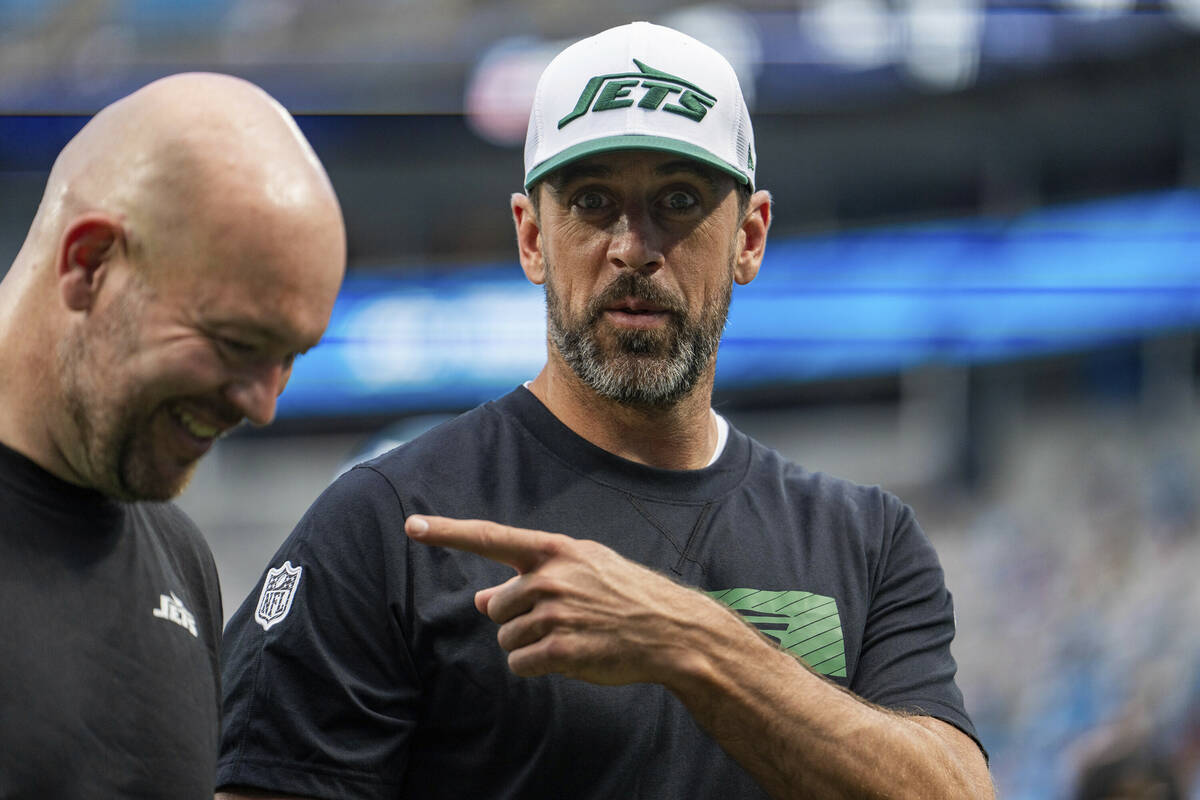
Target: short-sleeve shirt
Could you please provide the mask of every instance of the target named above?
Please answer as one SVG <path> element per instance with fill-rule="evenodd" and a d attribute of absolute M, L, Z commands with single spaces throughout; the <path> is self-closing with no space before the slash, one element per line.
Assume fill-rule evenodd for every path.
<path fill-rule="evenodd" d="M 184 513 L 169 503 L 118 503 L 95 491 L 65 483 L 19 453 L 0 445 L 0 669 L 0 796 L 7 800 L 57 798 L 147 798 L 211 800 L 219 731 L 220 696 L 218 651 L 223 617 L 215 564 L 207 544 Z"/>
<path fill-rule="evenodd" d="M 827 678 L 882 706 L 937 717 L 975 736 L 954 680 L 952 604 L 935 554 L 908 507 L 881 489 L 863 487 L 800 468 L 733 428 L 717 461 L 701 471 L 662 470 L 624 460 L 587 442 L 561 423 L 527 390 L 521 387 L 343 475 L 316 501 L 274 558 L 260 585 L 227 625 L 223 663 L 225 721 L 217 785 L 258 787 L 284 793 L 331 798 L 765 798 L 758 784 L 702 730 L 672 693 L 658 685 L 598 686 L 556 675 L 521 679 L 509 670 L 492 622 L 473 608 L 474 592 L 512 577 L 512 569 L 472 554 L 414 543 L 403 532 L 404 519 L 414 513 L 485 519 L 594 540 L 719 599 Z"/>

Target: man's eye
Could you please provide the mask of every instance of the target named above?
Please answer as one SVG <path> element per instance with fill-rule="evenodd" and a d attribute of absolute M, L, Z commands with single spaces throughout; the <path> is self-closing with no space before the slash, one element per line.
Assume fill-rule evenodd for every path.
<path fill-rule="evenodd" d="M 585 210 L 599 210 L 608 206 L 608 200 L 604 195 L 598 192 L 583 192 L 575 198 L 574 205 L 579 208 Z"/>
<path fill-rule="evenodd" d="M 697 198 L 689 192 L 676 190 L 668 193 L 663 200 L 663 204 L 669 209 L 673 211 L 685 211 L 694 207 L 698 202 Z"/>
<path fill-rule="evenodd" d="M 225 350 L 230 353 L 239 356 L 245 356 L 254 353 L 256 349 L 254 345 L 248 343 L 243 341 L 226 337 L 218 337 L 218 341 Z"/>

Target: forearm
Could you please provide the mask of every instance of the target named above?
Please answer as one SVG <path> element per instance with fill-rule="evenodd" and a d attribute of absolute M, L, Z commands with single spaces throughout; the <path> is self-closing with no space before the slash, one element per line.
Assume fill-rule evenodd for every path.
<path fill-rule="evenodd" d="M 671 690 L 713 738 L 776 798 L 989 798 L 993 795 L 982 753 L 966 734 L 929 717 L 906 717 L 873 707 L 819 677 L 712 598 L 624 558 L 599 543 L 538 531 L 520 531 L 488 522 L 409 517 L 409 536 L 431 544 L 456 546 L 514 565 L 519 574 L 505 583 L 478 591 L 475 606 L 499 625 L 498 640 L 516 674 L 529 677 L 554 673 L 603 685 L 655 682 Z"/>
<path fill-rule="evenodd" d="M 705 644 L 699 643 L 667 684 L 711 736 L 776 798 L 989 798 L 994 796 L 981 752 L 966 735 L 941 722 L 923 717 L 909 717 L 875 707 L 817 675 L 735 618 L 736 625 L 723 624 L 704 632 Z"/>

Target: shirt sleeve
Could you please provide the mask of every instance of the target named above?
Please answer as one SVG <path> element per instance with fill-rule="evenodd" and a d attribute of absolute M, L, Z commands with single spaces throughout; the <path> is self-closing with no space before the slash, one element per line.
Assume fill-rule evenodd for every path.
<path fill-rule="evenodd" d="M 361 466 L 343 475 L 316 501 L 274 557 L 262 579 L 233 616 L 226 628 L 222 659 L 224 723 L 217 772 L 217 787 L 249 787 L 318 798 L 372 798 L 395 796 L 406 767 L 408 739 L 416 724 L 419 689 L 396 610 L 390 599 L 400 591 L 392 582 L 405 576 L 403 510 L 391 484 L 371 468 Z"/>
<path fill-rule="evenodd" d="M 908 506 L 895 502 L 899 507 L 891 534 L 883 543 L 864 630 L 860 659 L 850 689 L 873 703 L 899 711 L 938 718 L 962 730 L 978 743 L 976 732 L 965 711 L 963 697 L 955 681 L 956 663 L 950 651 L 956 624 L 952 600 L 936 553 Z"/>

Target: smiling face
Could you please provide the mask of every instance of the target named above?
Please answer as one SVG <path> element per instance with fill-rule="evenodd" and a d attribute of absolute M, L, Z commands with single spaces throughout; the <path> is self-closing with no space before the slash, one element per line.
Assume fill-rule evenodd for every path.
<path fill-rule="evenodd" d="M 312 230 L 306 238 L 286 228 L 268 237 L 267 220 L 257 219 L 246 225 L 218 225 L 206 240 L 186 240 L 165 270 L 111 263 L 102 297 L 86 320 L 61 340 L 57 356 L 63 398 L 73 429 L 66 456 L 84 483 L 121 500 L 166 500 L 182 491 L 200 459 L 219 436 L 245 419 L 262 426 L 273 419 L 276 399 L 288 380 L 294 356 L 317 344 L 329 317 L 341 278 L 342 240 L 336 230 Z M 161 263 L 168 255 L 149 247 L 145 259 Z"/>
<path fill-rule="evenodd" d="M 533 265 L 522 251 L 522 261 L 531 280 L 545 283 L 550 347 L 583 383 L 601 396 L 629 406 L 667 407 L 690 393 L 711 370 L 728 311 L 733 281 L 753 277 L 743 256 L 745 245 L 738 191 L 730 177 L 677 155 L 647 151 L 626 151 L 596 156 L 564 167 L 533 190 L 540 193 L 536 216 L 541 230 Z"/>
<path fill-rule="evenodd" d="M 20 370 L 23 380 L 0 382 L 0 440 L 61 479 L 124 500 L 162 500 L 177 494 L 217 437 L 246 418 L 257 425 L 271 422 L 295 355 L 315 345 L 328 322 L 346 264 L 345 230 L 333 185 L 288 111 L 258 87 L 228 75 L 186 73 L 162 78 L 99 111 L 62 150 L 49 173 L 43 198 L 22 248 L 0 287 L 0 372 Z"/>

